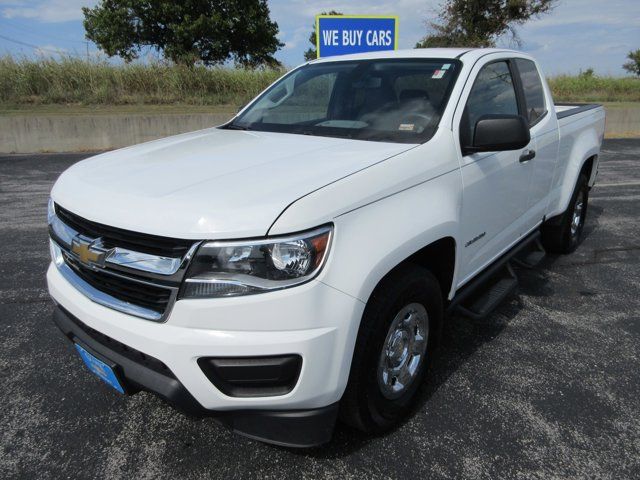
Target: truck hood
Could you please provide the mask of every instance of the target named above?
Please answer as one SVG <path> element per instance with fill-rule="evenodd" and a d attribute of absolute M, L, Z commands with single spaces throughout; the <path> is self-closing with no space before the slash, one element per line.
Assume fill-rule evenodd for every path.
<path fill-rule="evenodd" d="M 227 130 L 212 128 L 155 141 L 99 155 L 75 164 L 61 175 L 52 191 L 53 200 L 63 207 L 89 220 L 134 231 L 185 239 L 215 239 L 263 236 L 282 211 L 299 198 L 353 173 L 412 148 L 412 145 L 265 132 Z"/>

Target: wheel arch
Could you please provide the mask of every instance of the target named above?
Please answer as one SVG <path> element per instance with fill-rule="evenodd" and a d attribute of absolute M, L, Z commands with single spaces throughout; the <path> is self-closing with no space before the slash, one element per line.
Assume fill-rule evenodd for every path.
<path fill-rule="evenodd" d="M 423 267 L 430 271 L 436 278 L 440 286 L 445 304 L 451 293 L 452 293 L 456 262 L 456 240 L 451 236 L 447 236 L 439 239 L 425 246 L 400 263 L 412 263 Z"/>
<path fill-rule="evenodd" d="M 584 161 L 581 169 L 579 174 L 585 174 L 587 177 L 589 186 L 592 186 L 594 184 L 597 171 L 598 159 L 598 155 L 594 154 L 589 157 Z"/>
<path fill-rule="evenodd" d="M 568 195 L 566 199 L 561 202 L 562 207 L 556 209 L 553 213 L 549 215 L 546 224 L 549 225 L 560 225 L 566 211 L 569 207 L 571 197 L 581 175 L 584 174 L 587 178 L 589 187 L 593 186 L 597 172 L 598 160 L 598 154 L 592 154 L 584 159 L 584 160 L 573 169 L 576 172 L 571 175 L 572 182 L 565 188 L 566 192 L 562 195 Z"/>
<path fill-rule="evenodd" d="M 452 293 L 455 274 L 456 260 L 456 242 L 453 236 L 444 236 L 426 245 L 410 255 L 404 258 L 386 272 L 378 281 L 366 300 L 367 305 L 371 298 L 386 281 L 400 269 L 408 264 L 417 265 L 424 268 L 434 275 L 440 286 L 443 304 L 445 308 L 449 298 Z M 438 337 L 439 337 L 443 325 L 437 325 Z"/>

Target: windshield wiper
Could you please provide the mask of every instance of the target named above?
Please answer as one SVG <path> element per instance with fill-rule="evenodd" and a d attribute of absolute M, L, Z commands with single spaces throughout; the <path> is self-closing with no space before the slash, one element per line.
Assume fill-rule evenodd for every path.
<path fill-rule="evenodd" d="M 230 124 L 226 126 L 225 129 L 237 130 L 241 130 L 245 131 L 250 130 L 250 128 L 246 126 L 243 126 L 235 124 Z"/>

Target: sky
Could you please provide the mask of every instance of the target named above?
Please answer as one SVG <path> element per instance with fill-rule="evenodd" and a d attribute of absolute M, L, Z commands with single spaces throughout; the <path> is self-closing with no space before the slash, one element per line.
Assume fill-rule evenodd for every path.
<path fill-rule="evenodd" d="M 553 11 L 517 29 L 523 44 L 518 48 L 536 56 L 547 75 L 573 74 L 592 67 L 598 75 L 620 76 L 626 74 L 621 67 L 628 52 L 640 48 L 640 0 L 559 0 Z M 84 39 L 81 7 L 94 5 L 96 0 L 0 0 L 0 54 L 11 54 L 29 56 L 55 56 L 60 52 L 73 55 L 98 55 L 97 47 Z M 399 48 L 413 48 L 416 42 L 426 34 L 428 22 L 435 19 L 442 0 L 411 0 L 342 2 L 319 0 L 313 2 L 306 0 L 269 0 L 271 18 L 279 24 L 279 37 L 285 46 L 276 53 L 276 58 L 290 67 L 303 62 L 303 53 L 310 45 L 308 41 L 316 13 L 332 10 L 353 14 L 391 14 L 399 16 Z M 514 47 L 507 37 L 499 42 L 499 46 Z"/>

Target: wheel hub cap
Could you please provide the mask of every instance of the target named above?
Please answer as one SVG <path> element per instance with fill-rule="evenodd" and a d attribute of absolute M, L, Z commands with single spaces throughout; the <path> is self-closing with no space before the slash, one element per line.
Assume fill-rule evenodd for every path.
<path fill-rule="evenodd" d="M 387 351 L 387 357 L 391 365 L 395 367 L 399 366 L 406 358 L 408 354 L 409 339 L 406 331 L 396 330 L 393 334 L 389 348 Z"/>
<path fill-rule="evenodd" d="M 390 326 L 380 357 L 377 375 L 378 383 L 382 393 L 386 398 L 393 399 L 400 397 L 412 383 L 416 377 L 425 357 L 428 337 L 428 316 L 423 304 L 413 303 L 402 308 L 396 315 Z"/>

